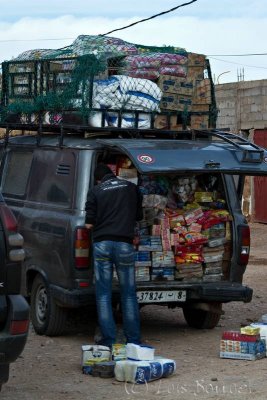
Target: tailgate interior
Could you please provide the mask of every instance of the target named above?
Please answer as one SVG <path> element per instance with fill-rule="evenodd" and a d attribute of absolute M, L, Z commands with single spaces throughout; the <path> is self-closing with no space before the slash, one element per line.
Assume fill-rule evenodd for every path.
<path fill-rule="evenodd" d="M 232 255 L 232 237 L 231 216 L 227 206 L 223 179 L 222 174 L 193 173 L 183 174 L 172 173 L 154 174 L 140 174 L 127 156 L 113 152 L 100 157 L 98 161 L 106 163 L 119 178 L 128 180 L 138 185 L 142 197 L 143 219 L 137 223 L 135 242 L 136 251 L 135 256 L 136 278 L 137 284 L 143 282 L 152 282 L 159 285 L 163 282 L 191 283 L 198 282 L 216 282 L 229 279 L 230 267 L 230 262 Z M 113 280 L 117 279 L 115 270 Z"/>

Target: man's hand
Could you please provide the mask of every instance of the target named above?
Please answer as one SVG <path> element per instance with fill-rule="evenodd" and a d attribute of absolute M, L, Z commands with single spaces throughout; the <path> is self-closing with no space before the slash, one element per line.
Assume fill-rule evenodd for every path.
<path fill-rule="evenodd" d="M 93 224 L 85 224 L 85 227 L 89 230 L 93 228 Z"/>

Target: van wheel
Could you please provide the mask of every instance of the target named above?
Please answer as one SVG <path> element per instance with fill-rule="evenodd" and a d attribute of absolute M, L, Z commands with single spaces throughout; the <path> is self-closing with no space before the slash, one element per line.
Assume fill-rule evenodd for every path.
<path fill-rule="evenodd" d="M 35 332 L 40 335 L 57 336 L 63 333 L 65 326 L 67 318 L 67 310 L 62 308 L 57 305 L 51 295 L 49 287 L 41 275 L 37 275 L 33 282 L 31 294 L 31 319 Z"/>
<path fill-rule="evenodd" d="M 183 310 L 184 317 L 189 327 L 195 328 L 198 329 L 212 329 L 216 327 L 219 322 L 222 312 L 222 304 L 220 303 L 216 303 L 216 307 L 218 310 L 218 312 L 210 311 L 189 307 L 184 307 Z"/>

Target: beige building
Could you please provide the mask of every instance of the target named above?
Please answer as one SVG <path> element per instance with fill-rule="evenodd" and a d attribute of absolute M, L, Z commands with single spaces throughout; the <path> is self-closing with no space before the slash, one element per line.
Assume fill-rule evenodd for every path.
<path fill-rule="evenodd" d="M 215 85 L 215 93 L 218 112 L 217 125 L 217 129 L 229 129 L 231 132 L 241 134 L 248 138 L 255 143 L 267 149 L 267 80 L 243 81 L 232 83 Z M 256 221 L 267 223 L 267 210 L 265 205 L 265 201 L 267 193 L 267 178 L 257 178 L 247 177 L 242 200 L 242 206 L 244 214 L 249 218 Z"/>
<path fill-rule="evenodd" d="M 237 133 L 241 131 L 250 132 L 254 129 L 267 129 L 267 79 L 264 80 L 242 81 L 233 83 L 221 84 L 215 86 L 215 91 L 217 107 L 219 111 L 217 121 L 217 129 L 228 128 L 233 132 Z"/>

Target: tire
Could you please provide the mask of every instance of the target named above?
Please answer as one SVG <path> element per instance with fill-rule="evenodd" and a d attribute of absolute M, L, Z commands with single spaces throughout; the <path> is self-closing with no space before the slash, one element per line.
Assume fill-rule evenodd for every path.
<path fill-rule="evenodd" d="M 189 307 L 184 307 L 183 310 L 184 317 L 189 327 L 190 327 L 198 329 L 212 329 L 216 327 L 220 319 L 222 312 L 222 304 L 220 303 L 213 303 L 213 304 L 218 310 L 218 312 L 211 311 L 207 311 L 200 309 Z"/>
<path fill-rule="evenodd" d="M 40 335 L 55 336 L 61 335 L 64 331 L 66 325 L 67 317 L 67 310 L 58 306 L 55 302 L 51 295 L 49 287 L 41 275 L 37 275 L 34 280 L 31 293 L 31 310 L 30 308 L 31 319 L 35 332 Z"/>

